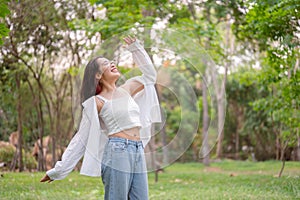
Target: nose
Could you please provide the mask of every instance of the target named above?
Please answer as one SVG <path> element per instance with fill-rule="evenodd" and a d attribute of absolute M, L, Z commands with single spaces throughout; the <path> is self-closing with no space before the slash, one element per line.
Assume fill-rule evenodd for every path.
<path fill-rule="evenodd" d="M 115 61 L 113 59 L 110 63 L 111 67 L 115 67 Z"/>

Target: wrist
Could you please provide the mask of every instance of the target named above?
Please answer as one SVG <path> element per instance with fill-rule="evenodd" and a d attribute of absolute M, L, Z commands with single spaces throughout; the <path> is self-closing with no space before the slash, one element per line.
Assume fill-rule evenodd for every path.
<path fill-rule="evenodd" d="M 49 170 L 46 172 L 46 174 L 50 179 L 51 180 L 55 180 L 57 175 L 57 174 L 54 168 Z"/>
<path fill-rule="evenodd" d="M 136 50 L 140 47 L 142 47 L 142 46 L 139 40 L 137 38 L 135 41 L 128 45 L 127 49 L 132 52 Z"/>

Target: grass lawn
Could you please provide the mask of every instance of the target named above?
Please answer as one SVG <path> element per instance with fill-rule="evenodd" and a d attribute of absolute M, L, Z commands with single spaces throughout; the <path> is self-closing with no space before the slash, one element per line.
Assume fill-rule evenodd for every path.
<path fill-rule="evenodd" d="M 281 163 L 277 161 L 257 162 L 223 161 L 216 163 L 212 163 L 210 167 L 205 167 L 200 163 L 176 163 L 164 169 L 165 171 L 159 174 L 159 178 L 157 183 L 154 182 L 154 173 L 149 173 L 149 194 L 151 200 L 171 200 L 212 199 L 290 199 L 300 199 L 300 162 L 287 162 L 281 179 L 276 177 L 281 167 Z M 66 179 L 43 184 L 38 182 L 44 173 L 2 173 L 4 177 L 0 177 L 0 200 L 15 199 L 21 200 L 25 199 L 31 200 L 35 199 L 40 200 L 66 200 L 70 199 L 75 200 L 80 199 L 84 200 L 103 199 L 104 192 L 102 183 L 100 178 L 93 178 L 79 175 L 78 171 L 71 173 Z"/>

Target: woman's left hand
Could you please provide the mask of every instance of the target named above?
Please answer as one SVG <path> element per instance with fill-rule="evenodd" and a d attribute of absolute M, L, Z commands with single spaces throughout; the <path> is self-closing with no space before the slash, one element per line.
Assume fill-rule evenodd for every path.
<path fill-rule="evenodd" d="M 53 181 L 54 180 L 51 180 L 49 176 L 47 174 L 39 181 L 42 182 L 48 182 L 49 183 Z"/>
<path fill-rule="evenodd" d="M 130 36 L 128 36 L 122 39 L 129 45 L 135 42 L 136 40 L 136 39 L 134 36 L 133 38 Z"/>

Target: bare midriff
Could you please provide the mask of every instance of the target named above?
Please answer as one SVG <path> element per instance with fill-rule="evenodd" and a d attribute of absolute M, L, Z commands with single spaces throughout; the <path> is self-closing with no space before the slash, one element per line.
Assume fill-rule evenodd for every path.
<path fill-rule="evenodd" d="M 131 140 L 138 141 L 140 140 L 140 129 L 139 127 L 135 127 L 133 128 L 127 129 L 123 131 L 121 131 L 117 133 L 115 133 L 109 136 L 110 137 L 116 137 L 123 138 Z"/>

